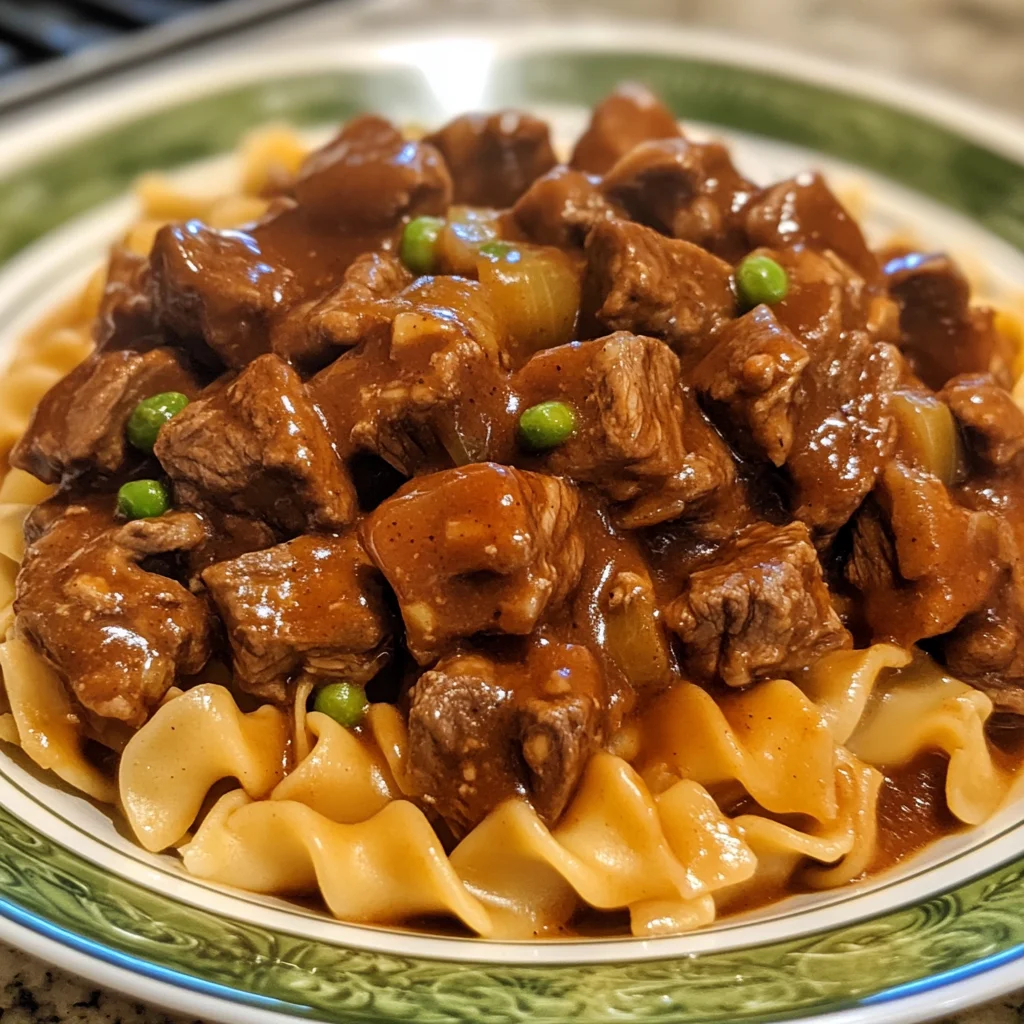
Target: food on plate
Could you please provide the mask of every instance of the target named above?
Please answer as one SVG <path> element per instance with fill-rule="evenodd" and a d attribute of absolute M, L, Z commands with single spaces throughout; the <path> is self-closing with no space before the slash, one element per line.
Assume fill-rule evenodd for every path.
<path fill-rule="evenodd" d="M 139 843 L 205 880 L 279 896 L 315 894 L 342 921 L 467 929 L 486 938 L 678 933 L 807 889 L 834 888 L 893 865 L 949 831 L 984 822 L 1000 806 L 1018 766 L 1024 690 L 1024 415 L 1014 399 L 1016 344 L 948 255 L 870 248 L 856 221 L 815 172 L 765 185 L 746 179 L 721 143 L 693 140 L 649 91 L 629 84 L 602 101 L 563 165 L 544 122 L 527 113 L 468 114 L 417 140 L 377 115 L 358 116 L 311 153 L 281 130 L 248 147 L 242 195 L 193 201 L 145 183 L 150 216 L 130 231 L 84 295 L 27 339 L 1 384 L 4 478 L 0 488 L 1 737 L 93 799 L 118 806 Z"/>

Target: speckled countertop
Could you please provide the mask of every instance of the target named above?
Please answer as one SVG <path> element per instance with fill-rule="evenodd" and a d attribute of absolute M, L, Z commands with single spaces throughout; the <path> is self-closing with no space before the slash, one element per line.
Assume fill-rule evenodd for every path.
<path fill-rule="evenodd" d="M 515 0 L 515 17 L 555 18 L 578 13 L 612 15 L 625 8 L 633 17 L 667 20 L 742 34 L 756 33 L 758 39 L 912 77 L 1024 115 L 1024 0 L 795 0 Z M 184 1024 L 188 1021 L 100 989 L 0 944 L 0 1023 L 5 1024 Z M 345 17 L 374 30 L 398 23 L 405 32 L 416 24 L 457 18 L 486 19 L 510 15 L 508 5 L 486 0 L 385 0 L 378 7 L 366 6 Z M 955 1018 L 958 1024 L 1024 1024 L 1024 988 L 1019 993 Z"/>

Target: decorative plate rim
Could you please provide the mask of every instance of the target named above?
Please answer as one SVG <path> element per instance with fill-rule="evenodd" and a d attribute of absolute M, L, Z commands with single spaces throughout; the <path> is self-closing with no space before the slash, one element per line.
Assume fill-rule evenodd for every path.
<path fill-rule="evenodd" d="M 787 82 L 831 90 L 855 100 L 866 100 L 946 129 L 990 151 L 1024 163 L 1024 127 L 1011 118 L 937 91 L 876 74 L 832 65 L 819 59 L 711 33 L 683 30 L 673 26 L 572 25 L 554 22 L 538 26 L 489 25 L 485 28 L 437 28 L 416 37 L 378 36 L 339 46 L 300 46 L 262 57 L 257 75 L 250 55 L 211 57 L 187 72 L 194 77 L 182 88 L 182 67 L 131 75 L 135 87 L 127 93 L 121 79 L 63 107 L 4 129 L 9 144 L 0 155 L 0 176 L 28 169 L 95 135 L 99 127 L 111 129 L 150 112 L 167 112 L 233 87 L 255 86 L 291 74 L 407 66 L 423 56 L 425 43 L 442 38 L 463 47 L 485 43 L 496 55 L 527 57 L 533 49 L 564 51 L 582 55 L 631 50 L 672 60 L 693 61 L 773 75 Z M 301 1015 L 312 1019 L 318 1011 L 192 976 L 131 955 L 72 932 L 9 899 L 0 862 L 0 937 L 55 963 L 146 1000 L 213 1019 L 285 1022 Z M 1021 984 L 1024 942 L 1018 942 L 994 955 L 872 995 L 845 1009 L 819 1012 L 812 1006 L 797 1013 L 744 1014 L 744 1019 L 812 1019 L 823 1024 L 851 1024 L 872 1019 L 874 1007 L 885 1004 L 887 1021 L 910 1022 L 959 1009 L 981 999 L 995 997 Z M 982 881 L 999 877 L 1024 901 L 1024 860 L 992 869 Z M 340 1021 L 399 1019 L 352 1006 L 335 1016 Z M 437 1020 L 485 1020 L 472 1015 Z M 495 1021 L 522 1019 L 511 1015 L 493 1017 Z M 645 1017 L 619 1013 L 622 1019 L 639 1020 Z M 533 1014 L 531 1020 L 563 1019 Z M 169 86 L 174 83 L 174 101 L 168 102 Z M 969 888 L 961 879 L 955 890 Z"/>

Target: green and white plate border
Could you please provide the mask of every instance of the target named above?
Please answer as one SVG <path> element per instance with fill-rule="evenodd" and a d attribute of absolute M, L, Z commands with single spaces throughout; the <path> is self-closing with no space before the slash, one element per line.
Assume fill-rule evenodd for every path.
<path fill-rule="evenodd" d="M 944 840 L 900 871 L 845 890 L 798 899 L 679 938 L 535 944 L 446 939 L 341 924 L 290 906 L 189 880 L 172 857 L 153 857 L 134 847 L 102 811 L 43 777 L 17 755 L 0 749 L 0 937 L 83 976 L 189 1015 L 223 1021 L 415 1021 L 419 1024 L 517 1024 L 521 1022 L 760 1022 L 802 1018 L 846 1024 L 916 1021 L 944 1014 L 1024 985 L 1024 802 L 1019 794 L 984 828 Z M 271 44 L 105 84 L 0 131 L 0 354 L 9 353 L 20 330 L 79 280 L 131 215 L 131 201 L 120 198 L 135 175 L 150 168 L 182 168 L 183 178 L 202 187 L 225 173 L 224 154 L 246 130 L 270 119 L 287 119 L 312 130 L 362 109 L 381 109 L 398 119 L 431 123 L 464 108 L 514 104 L 543 110 L 565 138 L 580 125 L 583 109 L 623 77 L 646 80 L 663 94 L 682 119 L 730 139 L 746 169 L 766 179 L 816 164 L 842 186 L 860 186 L 866 219 L 877 236 L 903 229 L 967 257 L 989 294 L 1013 300 L 1024 288 L 1024 129 L 1008 119 L 934 92 L 717 37 L 671 28 L 547 26 L 448 30 L 428 39 L 382 39 L 277 50 Z"/>

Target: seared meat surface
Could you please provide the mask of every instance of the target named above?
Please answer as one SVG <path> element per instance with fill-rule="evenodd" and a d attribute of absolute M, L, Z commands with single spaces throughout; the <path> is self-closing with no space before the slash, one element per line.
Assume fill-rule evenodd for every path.
<path fill-rule="evenodd" d="M 393 702 L 409 728 L 396 781 L 449 839 L 463 837 L 508 799 L 526 800 L 552 828 L 568 813 L 592 755 L 605 748 L 642 767 L 643 722 L 665 691 L 690 682 L 715 700 L 746 700 L 725 690 L 795 680 L 827 653 L 884 641 L 924 651 L 1011 716 L 1024 716 L 1024 414 L 1013 386 L 1016 346 L 993 311 L 972 303 L 969 281 L 947 254 L 876 249 L 819 173 L 754 183 L 721 143 L 684 135 L 673 113 L 642 86 L 625 85 L 599 104 L 575 148 L 558 149 L 545 122 L 526 112 L 467 113 L 416 139 L 377 115 L 360 115 L 275 182 L 267 214 L 239 230 L 193 220 L 162 226 L 147 257 L 115 247 L 94 328 L 96 351 L 45 395 L 9 461 L 57 490 L 26 517 L 27 553 L 17 581 L 16 625 L 63 679 L 79 714 L 141 726 L 173 685 L 192 686 L 209 661 L 247 710 L 265 701 L 286 708 L 312 686 L 311 708 L 333 692 L 336 720 L 369 743 L 364 700 Z"/>
<path fill-rule="evenodd" d="M 581 497 L 572 485 L 557 477 L 521 471 L 486 462 L 415 479 L 378 507 L 364 522 L 364 542 L 397 596 L 405 623 L 409 650 L 422 663 L 429 663 L 453 640 L 484 632 L 528 635 L 546 608 L 560 603 L 578 582 L 584 543 L 574 528 Z M 416 559 L 406 555 L 410 547 L 418 550 Z"/>
<path fill-rule="evenodd" d="M 685 669 L 697 680 L 708 681 L 718 680 L 732 686 L 744 686 L 759 679 L 784 677 L 830 651 L 850 645 L 850 638 L 833 606 L 807 527 L 797 522 L 779 529 L 762 523 L 751 526 L 721 547 L 710 564 L 693 572 L 684 593 L 666 609 L 667 622 L 683 642 Z"/>
<path fill-rule="evenodd" d="M 15 606 L 19 625 L 61 674 L 85 709 L 138 727 L 179 677 L 201 671 L 213 650 L 214 624 L 205 602 L 172 579 L 146 570 L 142 563 L 149 557 L 193 549 L 205 541 L 207 527 L 199 516 L 183 512 L 121 524 L 97 505 L 70 505 L 28 549 L 19 578 Z"/>
<path fill-rule="evenodd" d="M 96 477 L 113 476 L 127 469 L 130 461 L 139 459 L 125 438 L 126 422 L 139 401 L 155 393 L 174 391 L 196 398 L 205 383 L 181 352 L 161 346 L 141 353 L 126 349 L 99 353 L 84 361 L 45 395 L 36 409 L 26 431 L 9 456 L 11 465 L 31 473 L 44 482 L 58 484 L 86 474 Z"/>
<path fill-rule="evenodd" d="M 345 526 L 355 517 L 355 499 L 351 481 L 332 445 L 324 423 L 296 373 L 274 355 L 264 355 L 253 361 L 230 383 L 189 406 L 162 429 L 154 452 L 175 486 L 179 502 L 193 508 L 213 507 L 238 514 L 254 513 L 282 531 L 297 533 L 307 528 L 333 529 Z"/>
<path fill-rule="evenodd" d="M 301 536 L 292 541 L 214 564 L 202 576 L 227 630 L 236 677 L 243 689 L 282 704 L 289 696 L 288 684 L 300 669 L 312 675 L 366 682 L 388 661 L 389 619 L 379 574 L 367 556 L 353 530 L 339 537 Z"/>
<path fill-rule="evenodd" d="M 444 659 L 420 677 L 412 692 L 409 718 L 411 778 L 423 800 L 438 811 L 457 837 L 467 832 L 504 799 L 527 794 L 542 817 L 553 823 L 561 816 L 602 736 L 601 705 L 604 696 L 596 663 L 586 649 L 573 645 L 544 644 L 531 648 L 521 661 L 497 661 L 480 653 L 463 652 Z"/>

